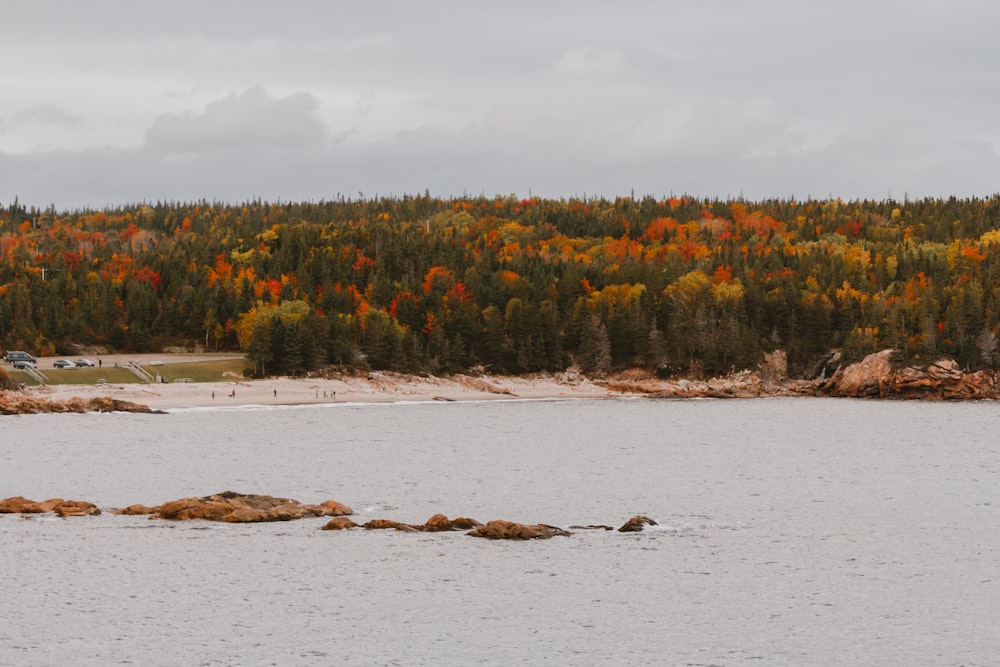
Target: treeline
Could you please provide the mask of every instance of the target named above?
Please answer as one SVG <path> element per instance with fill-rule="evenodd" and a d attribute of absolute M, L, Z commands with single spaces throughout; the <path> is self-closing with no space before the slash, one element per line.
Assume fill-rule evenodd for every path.
<path fill-rule="evenodd" d="M 261 373 L 300 373 L 327 363 L 416 372 L 456 372 L 479 366 L 496 373 L 554 372 L 575 365 L 591 373 L 642 365 L 663 374 L 715 374 L 756 365 L 768 350 L 786 350 L 793 372 L 806 373 L 832 348 L 841 348 L 847 360 L 890 346 L 910 360 L 952 356 L 969 369 L 996 366 L 1000 317 L 1000 198 L 905 201 L 764 201 L 633 198 L 564 200 L 406 197 L 307 203 L 165 203 L 132 205 L 112 210 L 64 212 L 26 208 L 17 202 L 0 210 L 0 345 L 42 354 L 71 354 L 73 344 L 99 344 L 123 351 L 158 351 L 167 346 L 197 343 L 209 349 L 243 349 Z"/>

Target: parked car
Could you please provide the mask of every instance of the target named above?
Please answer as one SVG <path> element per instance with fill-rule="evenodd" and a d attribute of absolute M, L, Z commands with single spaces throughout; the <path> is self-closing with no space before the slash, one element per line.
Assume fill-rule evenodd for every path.
<path fill-rule="evenodd" d="M 94 363 L 89 360 L 80 358 L 82 359 L 76 359 L 74 363 L 78 367 L 93 367 Z"/>
<path fill-rule="evenodd" d="M 53 362 L 53 367 L 62 369 L 65 368 L 77 368 L 74 362 L 64 359 L 59 359 Z"/>
<path fill-rule="evenodd" d="M 24 360 L 17 360 L 13 362 L 13 368 L 20 370 L 34 369 L 35 365 L 33 362 Z"/>
<path fill-rule="evenodd" d="M 22 351 L 8 351 L 3 360 L 9 363 L 13 363 L 19 361 L 25 361 L 33 364 L 36 363 L 36 359 L 31 355 Z"/>

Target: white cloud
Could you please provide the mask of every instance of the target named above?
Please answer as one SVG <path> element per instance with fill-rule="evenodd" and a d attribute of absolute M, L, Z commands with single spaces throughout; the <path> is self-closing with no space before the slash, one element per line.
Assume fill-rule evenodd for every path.
<path fill-rule="evenodd" d="M 320 103 L 309 93 L 299 93 L 281 98 L 272 97 L 261 86 L 209 103 L 201 113 L 165 114 L 158 117 L 147 132 L 145 146 L 155 152 L 169 154 L 197 154 L 221 152 L 243 153 L 264 150 L 292 151 L 321 149 L 325 143 L 325 129 L 317 114 Z"/>
<path fill-rule="evenodd" d="M 49 125 L 62 125 L 77 126 L 82 123 L 82 117 L 78 114 L 72 113 L 53 104 L 39 104 L 18 110 L 13 116 L 10 122 L 10 127 L 16 127 L 23 124 L 34 123 Z"/>
<path fill-rule="evenodd" d="M 563 52 L 553 63 L 555 69 L 559 72 L 574 75 L 584 75 L 609 76 L 625 72 L 627 67 L 627 59 L 621 51 L 590 47 L 575 47 Z"/>

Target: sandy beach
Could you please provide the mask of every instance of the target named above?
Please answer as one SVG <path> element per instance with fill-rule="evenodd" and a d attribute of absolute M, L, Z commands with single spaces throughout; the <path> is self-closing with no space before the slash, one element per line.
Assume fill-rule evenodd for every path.
<path fill-rule="evenodd" d="M 132 383 L 95 385 L 67 384 L 34 387 L 27 390 L 31 395 L 60 402 L 74 397 L 86 399 L 102 396 L 143 404 L 158 410 L 200 407 L 230 407 L 254 405 L 288 405 L 338 403 L 388 403 L 392 402 L 590 398 L 607 398 L 618 394 L 571 373 L 540 378 L 477 376 L 423 377 L 373 371 L 366 374 L 333 378 L 301 378 L 281 377 L 253 380 L 242 378 L 216 382 L 149 384 Z M 185 355 L 102 355 L 102 363 L 110 365 L 134 360 L 144 364 L 153 362 L 176 363 L 194 359 Z M 39 369 L 51 368 L 52 359 L 39 359 Z M 209 360 L 199 354 L 198 360 Z"/>

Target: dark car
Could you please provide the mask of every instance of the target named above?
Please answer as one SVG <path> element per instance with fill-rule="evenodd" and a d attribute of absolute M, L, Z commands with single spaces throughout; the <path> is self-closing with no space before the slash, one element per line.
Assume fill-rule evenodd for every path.
<path fill-rule="evenodd" d="M 54 368 L 76 368 L 75 363 L 65 359 L 59 359 L 52 363 Z"/>
<path fill-rule="evenodd" d="M 25 370 L 30 369 L 34 369 L 35 365 L 33 362 L 24 360 L 17 360 L 12 363 L 14 369 Z"/>
<path fill-rule="evenodd" d="M 74 363 L 78 367 L 93 367 L 94 363 L 89 360 L 80 358 L 82 359 L 76 359 Z"/>
<path fill-rule="evenodd" d="M 4 359 L 6 361 L 13 364 L 18 361 L 25 361 L 34 364 L 36 361 L 34 357 L 27 353 L 22 351 L 8 351 Z"/>

